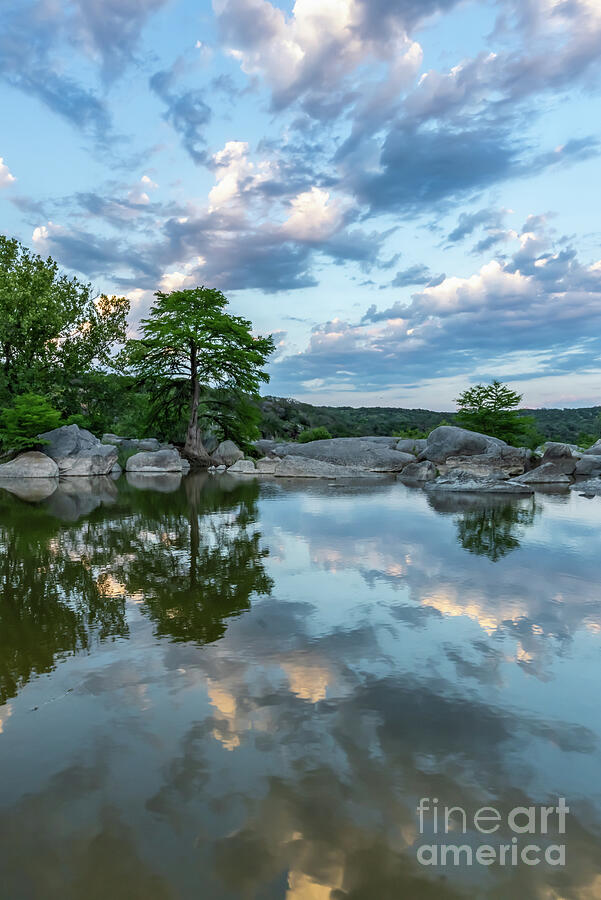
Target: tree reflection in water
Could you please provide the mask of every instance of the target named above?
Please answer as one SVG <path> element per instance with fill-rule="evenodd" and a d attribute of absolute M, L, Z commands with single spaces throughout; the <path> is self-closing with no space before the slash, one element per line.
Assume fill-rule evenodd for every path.
<path fill-rule="evenodd" d="M 520 537 L 523 529 L 532 526 L 541 509 L 534 497 L 523 500 L 492 496 L 444 496 L 431 494 L 430 505 L 439 512 L 458 514 L 456 521 L 458 542 L 469 553 L 487 557 L 495 563 L 520 547 Z"/>
<path fill-rule="evenodd" d="M 78 479 L 78 494 L 71 479 L 43 502 L 31 504 L 0 490 L 0 705 L 13 696 L 34 676 L 52 671 L 61 656 L 91 650 L 96 642 L 128 637 L 126 602 L 132 596 L 141 602 L 141 610 L 155 622 L 157 635 L 201 643 L 215 641 L 225 633 L 228 618 L 249 608 L 253 594 L 270 594 L 272 584 L 262 563 L 268 551 L 262 548 L 256 522 L 257 483 L 220 479 L 219 485 L 203 476 L 190 476 L 158 501 L 155 493 L 123 483 L 118 495 L 107 479 Z"/>

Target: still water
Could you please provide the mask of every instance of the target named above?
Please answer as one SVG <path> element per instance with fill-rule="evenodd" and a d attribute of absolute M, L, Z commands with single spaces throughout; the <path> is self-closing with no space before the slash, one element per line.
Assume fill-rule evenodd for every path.
<path fill-rule="evenodd" d="M 185 479 L 70 479 L 45 499 L 28 500 L 0 489 L 0 891 L 3 900 L 137 899 L 386 900 L 390 898 L 601 898 L 601 502 L 564 493 L 512 500 L 461 496 L 435 498 L 389 479 L 350 483 L 266 481 L 190 476 Z M 563 796 L 570 810 L 564 835 L 554 818 L 548 834 L 518 834 L 518 844 L 565 845 L 566 865 L 420 865 L 417 852 L 424 843 L 497 844 L 517 838 L 506 817 L 515 807 L 554 806 Z M 432 814 L 417 815 L 420 799 L 466 810 L 467 826 L 458 812 L 451 835 L 434 834 Z M 483 806 L 495 808 L 503 820 L 493 836 L 475 830 L 472 815 Z"/>

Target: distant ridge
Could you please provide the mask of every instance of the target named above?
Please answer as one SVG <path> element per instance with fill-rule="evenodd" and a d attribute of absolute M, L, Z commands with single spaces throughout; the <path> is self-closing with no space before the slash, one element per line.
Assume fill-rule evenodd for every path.
<path fill-rule="evenodd" d="M 455 414 L 451 412 L 440 412 L 422 409 L 379 407 L 316 406 L 293 399 L 265 396 L 260 402 L 262 416 L 260 426 L 263 438 L 292 438 L 305 429 L 323 426 L 335 437 L 343 437 L 369 435 L 387 435 L 409 430 L 428 431 L 444 422 L 452 422 Z M 546 439 L 575 443 L 581 434 L 598 437 L 601 433 L 601 406 L 573 409 L 545 408 L 524 410 L 524 414 L 530 415 L 535 418 L 538 429 Z"/>

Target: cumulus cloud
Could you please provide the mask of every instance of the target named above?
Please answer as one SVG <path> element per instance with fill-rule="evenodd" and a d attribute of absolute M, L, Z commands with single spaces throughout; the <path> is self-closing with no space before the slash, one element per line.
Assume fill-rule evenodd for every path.
<path fill-rule="evenodd" d="M 330 116 L 333 109 L 352 99 L 353 90 L 345 83 L 348 75 L 360 66 L 372 61 L 388 67 L 390 77 L 397 86 L 414 74 L 421 59 L 421 50 L 408 36 L 403 16 L 389 11 L 387 29 L 374 28 L 374 17 L 368 5 L 360 0 L 296 0 L 290 16 L 268 0 L 213 0 L 223 43 L 240 63 L 244 72 L 262 77 L 271 88 L 273 107 L 279 109 L 298 99 L 318 118 Z"/>
<path fill-rule="evenodd" d="M 4 162 L 3 157 L 0 157 L 0 189 L 5 188 L 14 183 L 16 180 L 15 176 L 11 173 L 8 167 Z"/>
<path fill-rule="evenodd" d="M 601 323 L 601 261 L 587 265 L 579 261 L 574 249 L 551 247 L 544 217 L 532 217 L 518 237 L 516 250 L 507 261 L 490 260 L 470 277 L 451 276 L 383 310 L 373 304 L 358 323 L 337 319 L 315 326 L 306 351 L 287 358 L 278 368 L 278 378 L 307 382 L 320 377 L 324 390 L 338 382 L 338 371 L 352 369 L 358 376 L 348 380 L 350 389 L 377 392 L 400 384 L 408 386 L 424 379 L 452 378 L 462 374 L 467 379 L 478 369 L 495 376 L 495 363 L 514 378 L 533 374 L 531 367 L 533 353 L 537 359 L 536 374 L 541 377 L 562 375 L 573 370 L 575 354 L 581 373 L 601 373 L 601 342 L 598 336 Z"/>

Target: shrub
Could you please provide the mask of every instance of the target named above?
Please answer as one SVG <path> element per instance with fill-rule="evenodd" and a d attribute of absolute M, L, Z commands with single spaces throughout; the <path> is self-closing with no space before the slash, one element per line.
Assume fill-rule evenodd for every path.
<path fill-rule="evenodd" d="M 38 438 L 38 434 L 59 427 L 61 423 L 61 415 L 43 396 L 33 393 L 25 393 L 15 398 L 12 407 L 3 409 L 0 413 L 0 439 L 5 450 L 22 450 L 47 442 Z"/>
<path fill-rule="evenodd" d="M 304 431 L 297 436 L 297 442 L 304 443 L 321 440 L 331 439 L 332 435 L 325 427 L 321 426 L 310 429 Z"/>

